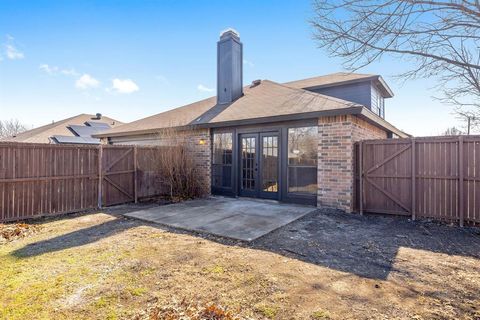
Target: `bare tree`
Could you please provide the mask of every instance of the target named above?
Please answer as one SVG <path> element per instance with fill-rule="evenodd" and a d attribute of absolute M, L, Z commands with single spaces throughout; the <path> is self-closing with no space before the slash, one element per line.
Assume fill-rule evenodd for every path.
<path fill-rule="evenodd" d="M 378 0 L 315 0 L 314 5 L 315 16 L 312 21 L 315 32 L 315 37 L 320 47 L 325 48 L 332 56 L 342 58 L 347 69 L 356 70 L 380 59 L 387 54 L 402 60 L 407 60 L 412 63 L 413 68 L 396 76 L 406 79 L 435 77 L 438 81 L 438 90 L 443 93 L 438 97 L 442 102 L 471 110 L 476 113 L 480 113 L 480 5 L 478 0 Z"/>
<path fill-rule="evenodd" d="M 440 135 L 449 136 L 455 136 L 464 134 L 463 131 L 462 131 L 454 126 L 449 128 L 448 128 Z"/>
<path fill-rule="evenodd" d="M 0 120 L 0 139 L 16 136 L 18 134 L 27 130 L 28 130 L 27 126 L 23 124 L 17 119 L 12 119 L 8 120 L 4 120 L 4 121 Z"/>

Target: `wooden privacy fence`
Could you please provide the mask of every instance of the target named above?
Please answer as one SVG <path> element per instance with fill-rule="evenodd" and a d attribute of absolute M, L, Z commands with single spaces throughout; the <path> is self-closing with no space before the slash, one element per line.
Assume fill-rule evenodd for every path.
<path fill-rule="evenodd" d="M 412 219 L 423 218 L 453 222 L 473 224 L 480 224 L 480 136 L 456 136 L 452 137 L 435 137 L 362 141 L 356 144 L 355 149 L 355 209 L 360 212 L 368 212 L 405 215 L 410 215 Z"/>
<path fill-rule="evenodd" d="M 155 163 L 159 152 L 163 152 L 161 147 L 112 146 L 60 145 L 17 143 L 0 142 L 0 222 L 10 221 L 52 214 L 71 212 L 129 202 L 135 202 L 140 198 L 155 196 L 164 193 L 160 183 Z"/>

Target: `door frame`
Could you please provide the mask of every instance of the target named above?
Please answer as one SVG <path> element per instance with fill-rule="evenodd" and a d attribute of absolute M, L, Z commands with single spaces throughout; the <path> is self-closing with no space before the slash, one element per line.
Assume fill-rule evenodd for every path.
<path fill-rule="evenodd" d="M 260 183 L 259 174 L 260 171 L 259 166 L 259 133 L 243 133 L 238 135 L 238 178 L 239 176 L 238 183 L 238 190 L 239 196 L 250 197 L 259 197 L 259 181 Z M 255 189 L 244 190 L 242 187 L 243 181 L 243 156 L 242 139 L 245 138 L 255 138 L 255 146 L 254 169 L 254 173 Z"/>
<path fill-rule="evenodd" d="M 282 174 L 281 165 L 282 165 L 281 158 L 281 132 L 278 130 L 273 130 L 271 131 L 238 133 L 237 137 L 238 155 L 238 164 L 237 168 L 238 184 L 238 196 L 261 198 L 267 199 L 280 200 L 281 196 L 281 183 L 282 179 L 281 174 Z M 277 192 L 269 192 L 263 191 L 263 181 L 262 170 L 264 165 L 262 160 L 263 146 L 263 137 L 269 137 L 273 136 L 277 137 L 277 184 L 278 182 Z M 255 147 L 255 190 L 242 190 L 243 168 L 242 138 L 256 138 Z"/>
<path fill-rule="evenodd" d="M 259 181 L 259 197 L 262 198 L 269 199 L 280 200 L 280 196 L 281 166 L 281 148 L 280 131 L 272 132 L 259 132 L 259 165 L 258 169 Z M 277 192 L 271 192 L 263 191 L 263 163 L 262 159 L 263 151 L 263 137 L 277 137 Z"/>

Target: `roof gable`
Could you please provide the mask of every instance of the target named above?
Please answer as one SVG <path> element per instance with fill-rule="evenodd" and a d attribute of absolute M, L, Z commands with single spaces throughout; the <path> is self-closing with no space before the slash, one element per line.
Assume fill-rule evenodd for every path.
<path fill-rule="evenodd" d="M 286 85 L 294 88 L 311 89 L 324 87 L 339 86 L 352 83 L 358 82 L 369 81 L 373 81 L 380 90 L 381 90 L 385 97 L 393 97 L 393 92 L 380 75 L 370 74 L 349 73 L 343 72 L 336 73 L 320 76 L 284 83 Z"/>

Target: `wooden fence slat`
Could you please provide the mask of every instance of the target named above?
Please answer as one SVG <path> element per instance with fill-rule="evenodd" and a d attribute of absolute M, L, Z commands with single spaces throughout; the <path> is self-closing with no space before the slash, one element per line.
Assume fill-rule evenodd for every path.
<path fill-rule="evenodd" d="M 134 165 L 134 202 L 137 203 L 138 201 L 138 149 L 136 145 L 134 147 L 134 157 L 133 155 Z"/>
<path fill-rule="evenodd" d="M 459 221 L 461 227 L 462 225 L 463 228 L 464 220 L 464 178 L 463 180 L 464 174 L 464 164 L 463 160 L 464 154 L 463 148 L 464 144 L 463 136 L 459 136 L 458 143 L 458 153 L 459 161 L 458 159 L 459 167 L 459 179 L 458 177 L 459 191 L 458 199 Z"/>
<path fill-rule="evenodd" d="M 364 215 L 363 214 L 364 192 L 363 187 L 364 189 L 363 182 L 363 142 L 359 142 L 359 171 L 360 169 L 359 176 L 359 195 L 360 193 L 359 200 L 359 211 L 360 215 Z"/>
<path fill-rule="evenodd" d="M 410 190 L 411 196 L 411 210 L 412 220 L 416 220 L 416 166 L 415 161 L 416 163 L 415 152 L 416 147 L 415 144 L 415 139 L 412 138 L 411 141 L 411 192 Z"/>
<path fill-rule="evenodd" d="M 102 198 L 103 194 L 102 190 L 103 178 L 103 145 L 102 147 L 101 143 L 98 149 L 98 195 L 98 199 L 97 204 L 98 208 L 102 208 Z"/>

